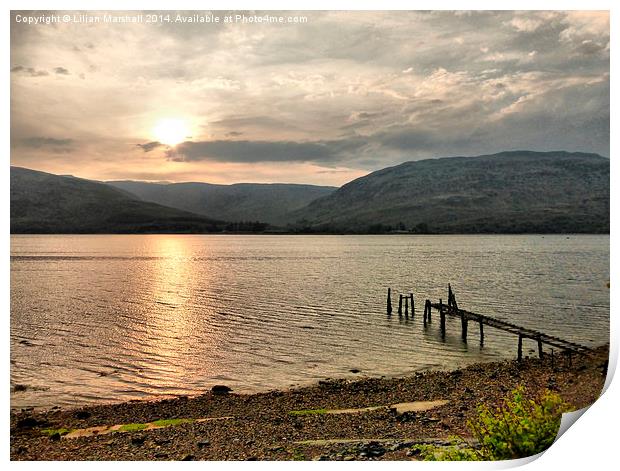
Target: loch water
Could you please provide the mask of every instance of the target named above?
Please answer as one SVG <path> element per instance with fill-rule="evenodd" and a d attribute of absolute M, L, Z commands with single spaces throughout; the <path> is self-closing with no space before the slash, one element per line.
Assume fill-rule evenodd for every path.
<path fill-rule="evenodd" d="M 440 337 L 438 316 L 425 328 L 422 321 L 424 299 L 447 300 L 447 283 L 451 283 L 461 308 L 503 319 L 592 347 L 609 342 L 609 235 L 400 235 L 360 236 L 294 235 L 15 235 L 11 237 L 11 310 L 10 314 L 11 408 L 70 406 L 202 393 L 216 384 L 227 384 L 236 392 L 256 392 L 308 384 L 327 377 L 397 376 L 427 369 L 452 369 L 474 363 L 515 357 L 517 345 L 515 336 L 489 328 L 485 330 L 485 346 L 479 346 L 477 329 L 471 326 L 467 343 L 461 342 L 459 320 L 448 319 L 446 339 Z M 415 316 L 397 316 L 398 294 L 413 292 L 416 302 Z M 386 315 L 386 288 L 392 288 L 393 315 Z M 524 354 L 535 355 L 536 343 L 525 340 Z"/>

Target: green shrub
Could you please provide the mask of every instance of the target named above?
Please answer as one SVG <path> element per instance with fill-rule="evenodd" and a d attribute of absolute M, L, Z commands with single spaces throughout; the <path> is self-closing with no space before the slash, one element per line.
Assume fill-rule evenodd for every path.
<path fill-rule="evenodd" d="M 450 447 L 441 448 L 429 446 L 417 446 L 421 457 L 426 460 L 501 460 L 521 458 L 537 454 L 547 449 L 554 441 L 558 432 L 562 413 L 572 409 L 558 394 L 547 391 L 537 400 L 526 397 L 524 388 L 520 385 L 506 398 L 501 406 L 494 409 L 481 405 L 478 409 L 478 416 L 467 423 L 477 443 L 477 447 L 455 445 Z"/>
<path fill-rule="evenodd" d="M 483 459 L 477 450 L 467 445 L 463 446 L 458 446 L 458 440 L 453 440 L 454 445 L 441 447 L 432 445 L 414 445 L 412 449 L 419 451 L 420 457 L 426 461 L 478 461 Z"/>

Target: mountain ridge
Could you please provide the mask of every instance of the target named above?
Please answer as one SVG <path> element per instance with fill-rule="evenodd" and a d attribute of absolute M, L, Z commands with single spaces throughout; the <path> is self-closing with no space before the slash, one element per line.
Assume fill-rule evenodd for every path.
<path fill-rule="evenodd" d="M 258 183 L 242 183 L 223 185 L 198 182 L 164 183 L 137 182 L 130 180 L 98 182 L 71 176 L 63 177 L 11 166 L 11 229 L 23 230 L 23 208 L 14 198 L 14 172 L 32 172 L 75 182 L 88 182 L 93 193 L 114 200 L 120 198 L 135 209 L 142 225 L 158 227 L 164 219 L 163 226 L 174 232 L 175 221 L 185 224 L 183 231 L 218 231 L 223 227 L 221 221 L 235 221 L 236 225 L 228 225 L 228 230 L 239 231 L 241 221 L 259 221 L 280 227 L 280 231 L 292 233 L 375 233 L 396 232 L 423 233 L 609 233 L 609 216 L 610 160 L 594 153 L 565 152 L 506 151 L 494 154 L 471 157 L 460 156 L 410 161 L 375 171 L 345 184 L 339 188 L 300 184 Z M 29 223 L 37 230 L 37 206 L 30 205 Z M 79 220 L 77 231 L 93 230 L 85 221 Z M 252 231 L 265 230 L 266 224 L 252 223 Z M 65 212 L 55 217 L 72 219 L 75 215 Z M 53 198 L 40 199 L 39 204 L 50 204 Z M 128 225 L 132 222 L 127 214 L 122 224 Z M 100 193 L 104 187 L 117 193 Z M 190 211 L 198 206 L 201 213 Z"/>
<path fill-rule="evenodd" d="M 448 157 L 406 162 L 379 170 L 349 182 L 332 194 L 314 201 L 304 208 L 289 215 L 294 222 L 292 227 L 305 232 L 388 232 L 394 230 L 441 233 L 516 232 L 609 232 L 609 159 L 593 153 L 508 151 L 494 154 L 471 157 Z"/>
<path fill-rule="evenodd" d="M 227 185 L 197 182 L 184 182 L 165 184 L 125 180 L 104 182 L 109 185 L 128 191 L 144 201 L 149 201 L 218 219 L 230 221 L 243 221 L 256 220 L 273 225 L 284 225 L 289 222 L 285 215 L 295 210 L 300 209 L 315 199 L 335 191 L 336 187 L 300 184 L 274 183 L 239 183 Z"/>
<path fill-rule="evenodd" d="M 61 176 L 11 165 L 10 172 L 11 233 L 133 233 L 156 232 L 217 232 L 222 222 L 180 210 L 137 200 L 125 191 L 97 182 L 72 176 Z"/>

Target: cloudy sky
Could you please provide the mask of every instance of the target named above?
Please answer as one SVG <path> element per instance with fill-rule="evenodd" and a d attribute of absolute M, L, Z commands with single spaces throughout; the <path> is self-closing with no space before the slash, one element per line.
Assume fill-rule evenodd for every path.
<path fill-rule="evenodd" d="M 29 25 L 17 21 L 16 16 L 38 16 L 42 13 L 12 12 L 11 34 L 11 165 L 102 180 L 121 179 L 215 182 L 289 182 L 339 185 L 368 172 L 405 161 L 441 156 L 476 155 L 514 149 L 587 151 L 609 156 L 609 17 L 607 12 L 538 12 L 286 12 L 280 14 L 307 16 L 306 24 L 196 24 L 181 23 L 159 24 L 60 23 Z M 223 20 L 226 12 L 213 12 Z M 175 18 L 178 12 L 162 12 Z"/>

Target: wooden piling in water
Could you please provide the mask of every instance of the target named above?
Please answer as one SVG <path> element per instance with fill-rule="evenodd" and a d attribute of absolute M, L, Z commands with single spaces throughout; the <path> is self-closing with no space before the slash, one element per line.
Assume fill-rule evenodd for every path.
<path fill-rule="evenodd" d="M 457 314 L 460 314 L 461 323 L 462 331 L 462 339 L 466 344 L 467 340 L 468 320 L 465 315 L 464 311 L 459 311 L 453 294 L 452 293 L 452 297 L 453 309 L 457 311 Z"/>
<path fill-rule="evenodd" d="M 414 298 L 413 293 L 410 293 L 411 305 L 411 313 L 412 317 L 413 317 L 415 313 L 415 309 Z"/>
<path fill-rule="evenodd" d="M 453 294 L 450 283 L 448 285 L 448 307 L 452 307 L 452 302 Z"/>
<path fill-rule="evenodd" d="M 402 315 L 402 306 L 403 296 L 401 293 L 399 296 L 399 303 L 398 314 L 401 315 Z"/>
<path fill-rule="evenodd" d="M 405 302 L 405 316 L 409 317 L 408 316 L 409 306 L 408 304 L 409 298 L 408 296 L 404 296 Z"/>
<path fill-rule="evenodd" d="M 484 335 L 483 324 L 482 320 L 479 321 L 480 337 L 480 346 L 482 347 L 484 344 Z"/>
<path fill-rule="evenodd" d="M 517 359 L 519 362 L 522 361 L 522 350 L 523 336 L 520 334 L 519 333 L 518 340 L 518 350 Z"/>
<path fill-rule="evenodd" d="M 542 359 L 543 357 L 543 350 L 542 341 L 540 337 L 540 335 L 537 340 L 538 346 L 538 350 L 539 358 Z"/>
<path fill-rule="evenodd" d="M 445 338 L 446 329 L 445 322 L 445 314 L 442 309 L 440 312 L 440 327 L 442 339 Z"/>
<path fill-rule="evenodd" d="M 463 314 L 461 318 L 462 334 L 462 341 L 466 343 L 467 341 L 468 320 Z"/>
<path fill-rule="evenodd" d="M 388 288 L 387 299 L 387 313 L 389 316 L 392 312 L 391 293 L 391 288 Z"/>

